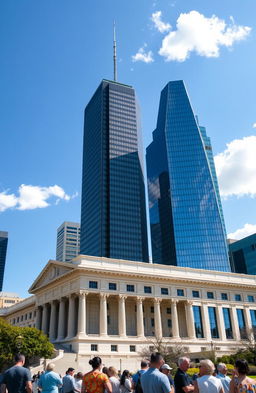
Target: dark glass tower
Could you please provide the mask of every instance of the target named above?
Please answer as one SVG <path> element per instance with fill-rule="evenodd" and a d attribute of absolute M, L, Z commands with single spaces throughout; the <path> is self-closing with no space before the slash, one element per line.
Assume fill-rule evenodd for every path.
<path fill-rule="evenodd" d="M 7 248 L 8 240 L 8 232 L 2 231 L 0 231 L 0 291 L 2 291 L 4 274 L 5 265 Z"/>
<path fill-rule="evenodd" d="M 158 116 L 157 127 L 153 134 L 153 142 L 147 147 L 147 167 L 151 234 L 153 262 L 180 266 L 213 270 L 230 271 L 225 235 L 214 182 L 203 139 L 189 100 L 183 81 L 176 81 L 168 83 L 162 91 Z"/>
<path fill-rule="evenodd" d="M 149 262 L 145 199 L 145 189 L 142 158 L 142 151 L 140 137 L 140 127 L 137 104 L 134 89 L 130 86 L 111 81 L 103 80 L 96 91 L 85 109 L 84 128 L 82 195 L 81 218 L 81 231 L 80 250 L 81 254 L 113 258 Z"/>

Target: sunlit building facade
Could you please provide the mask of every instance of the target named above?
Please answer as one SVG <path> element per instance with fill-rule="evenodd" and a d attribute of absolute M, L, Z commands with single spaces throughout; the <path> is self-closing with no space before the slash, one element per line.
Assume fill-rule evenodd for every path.
<path fill-rule="evenodd" d="M 153 262 L 188 267 L 225 271 L 230 270 L 224 227 L 213 177 L 207 155 L 204 141 L 196 119 L 183 81 L 174 81 L 167 84 L 161 94 L 157 125 L 156 129 L 153 133 L 153 142 L 148 146 L 146 155 L 148 183 L 151 234 Z"/>

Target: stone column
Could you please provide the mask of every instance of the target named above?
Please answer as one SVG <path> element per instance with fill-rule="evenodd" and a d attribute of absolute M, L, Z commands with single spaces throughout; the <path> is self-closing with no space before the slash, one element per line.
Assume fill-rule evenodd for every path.
<path fill-rule="evenodd" d="M 119 295 L 119 312 L 118 316 L 119 326 L 119 336 L 124 337 L 126 337 L 126 319 L 125 302 L 126 296 L 122 295 Z"/>
<path fill-rule="evenodd" d="M 178 319 L 177 306 L 178 300 L 174 299 L 173 299 L 171 303 L 171 307 L 172 323 L 172 338 L 176 339 L 180 339 L 179 328 L 179 323 Z"/>
<path fill-rule="evenodd" d="M 58 332 L 57 339 L 58 341 L 64 339 L 65 329 L 65 301 L 62 297 L 60 300 L 59 309 L 58 330 Z"/>
<path fill-rule="evenodd" d="M 203 327 L 204 337 L 207 341 L 211 341 L 212 337 L 211 338 L 211 333 L 209 317 L 208 308 L 206 303 L 202 302 L 201 310 L 202 312 L 202 321 Z"/>
<path fill-rule="evenodd" d="M 250 313 L 249 306 L 245 306 L 244 309 L 244 314 L 246 330 L 247 335 L 248 339 L 250 342 L 254 342 L 254 337 L 252 324 L 251 319 Z"/>
<path fill-rule="evenodd" d="M 222 341 L 225 341 L 226 339 L 226 334 L 224 322 L 222 306 L 221 305 L 217 305 L 216 309 L 217 313 L 217 320 L 219 336 Z"/>
<path fill-rule="evenodd" d="M 142 297 L 137 297 L 136 302 L 137 316 L 136 314 L 137 320 L 137 336 L 140 337 L 144 337 L 144 329 L 143 312 L 143 302 L 144 298 Z"/>
<path fill-rule="evenodd" d="M 240 341 L 241 339 L 237 316 L 236 307 L 232 306 L 231 309 L 231 322 L 233 334 L 233 337 L 236 341 Z"/>
<path fill-rule="evenodd" d="M 154 299 L 154 307 L 155 331 L 155 335 L 157 339 L 161 339 L 162 337 L 162 329 L 161 312 L 160 306 L 161 302 L 161 299 L 155 298 Z"/>
<path fill-rule="evenodd" d="M 41 330 L 42 314 L 42 309 L 40 305 L 38 308 L 37 306 L 36 313 L 36 317 L 35 326 L 37 329 Z"/>
<path fill-rule="evenodd" d="M 74 337 L 75 333 L 74 334 L 75 326 L 75 297 L 71 294 L 69 297 L 69 304 L 68 321 L 68 331 L 67 335 L 69 339 L 70 338 Z"/>
<path fill-rule="evenodd" d="M 51 304 L 50 322 L 49 333 L 49 337 L 50 341 L 54 341 L 56 337 L 56 316 L 57 306 L 55 301 L 52 301 Z"/>
<path fill-rule="evenodd" d="M 192 309 L 193 302 L 191 301 L 187 301 L 186 304 L 185 309 L 186 307 L 186 316 L 187 328 L 188 336 L 190 339 L 194 339 L 196 338 L 195 331 L 194 319 L 193 308 Z"/>
<path fill-rule="evenodd" d="M 47 334 L 47 316 L 48 312 L 46 304 L 43 305 L 42 316 L 42 325 L 41 329 L 44 334 Z"/>
<path fill-rule="evenodd" d="M 107 328 L 107 294 L 103 293 L 100 293 L 100 324 L 99 328 L 100 336 L 107 336 L 108 333 Z"/>
<path fill-rule="evenodd" d="M 86 297 L 87 293 L 85 292 L 80 292 L 79 297 L 78 317 L 78 329 L 77 334 L 80 335 L 86 335 Z"/>

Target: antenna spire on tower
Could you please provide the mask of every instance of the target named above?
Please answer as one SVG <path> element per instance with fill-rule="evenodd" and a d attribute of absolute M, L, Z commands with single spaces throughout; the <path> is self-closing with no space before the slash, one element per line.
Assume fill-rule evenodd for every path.
<path fill-rule="evenodd" d="M 114 81 L 117 81 L 117 62 L 116 45 L 116 33 L 115 26 L 115 22 L 114 20 L 113 27 L 113 53 L 114 69 Z"/>

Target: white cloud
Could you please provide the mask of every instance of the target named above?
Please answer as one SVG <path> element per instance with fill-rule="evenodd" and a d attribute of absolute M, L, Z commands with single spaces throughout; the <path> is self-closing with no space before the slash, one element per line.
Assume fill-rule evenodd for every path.
<path fill-rule="evenodd" d="M 217 172 L 221 196 L 225 198 L 232 196 L 242 197 L 243 196 L 249 196 L 256 199 L 256 136 L 249 136 L 242 139 L 234 140 L 228 144 L 226 149 L 221 153 L 215 156 L 215 160 L 216 172 Z"/>
<path fill-rule="evenodd" d="M 22 184 L 18 190 L 18 195 L 10 194 L 6 191 L 0 193 L 0 213 L 8 209 L 13 208 L 20 210 L 30 210 L 38 208 L 44 208 L 50 205 L 49 199 L 53 197 L 57 197 L 56 203 L 58 203 L 60 199 L 68 201 L 72 198 L 76 197 L 77 193 L 72 196 L 65 193 L 65 192 L 60 186 L 56 185 L 48 187 L 42 187 L 38 186 L 26 185 Z"/>
<path fill-rule="evenodd" d="M 189 58 L 191 52 L 195 51 L 198 55 L 208 57 L 219 57 L 220 46 L 231 47 L 237 41 L 243 40 L 250 34 L 251 27 L 235 25 L 232 17 L 229 25 L 223 20 L 214 15 L 212 17 L 208 18 L 196 11 L 192 11 L 188 13 L 183 13 L 178 17 L 176 27 L 177 27 L 176 31 L 169 32 L 163 39 L 159 54 L 164 57 L 166 61 L 178 61 L 182 62 Z"/>
<path fill-rule="evenodd" d="M 167 32 L 171 29 L 171 25 L 168 23 L 166 23 L 161 20 L 162 14 L 162 12 L 160 11 L 156 11 L 156 12 L 152 14 L 151 19 L 152 20 L 154 24 L 156 29 L 160 32 L 163 33 Z"/>
<path fill-rule="evenodd" d="M 256 128 L 256 123 L 253 123 L 252 127 L 255 128 Z"/>
<path fill-rule="evenodd" d="M 256 225 L 246 223 L 243 228 L 241 228 L 232 233 L 229 233 L 228 236 L 229 239 L 234 239 L 239 240 L 252 234 L 256 233 Z"/>
<path fill-rule="evenodd" d="M 144 48 L 145 47 L 141 47 L 136 54 L 132 56 L 132 61 L 134 62 L 141 61 L 146 63 L 150 63 L 154 61 L 153 56 L 153 52 L 151 51 L 146 52 Z"/>
<path fill-rule="evenodd" d="M 17 203 L 17 199 L 15 195 L 13 194 L 7 194 L 7 191 L 3 191 L 5 192 L 0 193 L 0 212 L 2 212 L 10 208 L 15 207 Z"/>

